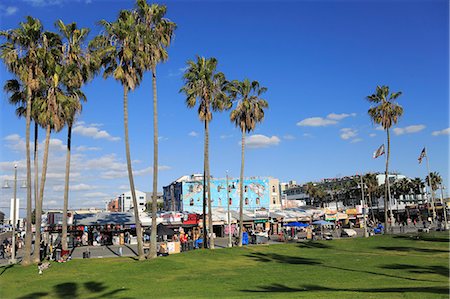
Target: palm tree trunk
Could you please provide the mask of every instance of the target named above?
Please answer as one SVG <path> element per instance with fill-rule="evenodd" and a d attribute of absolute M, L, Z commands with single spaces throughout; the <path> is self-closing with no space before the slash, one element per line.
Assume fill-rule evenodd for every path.
<path fill-rule="evenodd" d="M 203 188 L 203 240 L 202 245 L 205 250 L 208 246 L 207 243 L 208 239 L 207 226 L 206 227 L 207 221 L 206 222 L 207 217 L 206 215 L 207 197 L 206 195 L 207 191 L 207 171 L 208 165 L 207 161 L 209 156 L 208 153 L 208 139 L 209 135 L 208 128 L 208 122 L 206 119 L 204 122 L 204 155 Z"/>
<path fill-rule="evenodd" d="M 132 169 L 130 153 L 129 145 L 128 122 L 128 87 L 124 86 L 124 123 L 125 139 L 126 155 L 128 174 L 133 203 L 133 207 L 135 219 L 135 223 L 137 239 L 138 247 L 138 256 L 139 260 L 144 260 L 145 258 L 143 249 L 142 230 L 141 224 L 139 218 L 139 207 L 137 201 L 134 183 Z"/>
<path fill-rule="evenodd" d="M 34 137 L 34 191 L 35 205 L 38 200 L 39 196 L 39 179 L 38 150 L 38 124 L 35 120 Z"/>
<path fill-rule="evenodd" d="M 62 249 L 64 250 L 68 250 L 67 237 L 68 224 L 67 221 L 68 206 L 69 186 L 70 167 L 71 145 L 71 140 L 72 126 L 70 123 L 68 126 L 67 146 L 66 163 L 65 177 L 64 200 L 63 208 L 62 223 Z"/>
<path fill-rule="evenodd" d="M 39 195 L 39 199 L 36 203 L 35 212 L 36 217 L 35 222 L 35 248 L 33 254 L 33 262 L 36 263 L 40 262 L 40 253 L 41 231 L 41 221 L 44 191 L 47 170 L 49 149 L 50 136 L 51 132 L 51 127 L 48 123 L 46 129 L 46 134 L 44 152 L 43 162 L 42 169 L 40 186 Z"/>
<path fill-rule="evenodd" d="M 209 247 L 210 249 L 214 249 L 214 241 L 213 228 L 212 207 L 211 197 L 210 186 L 210 176 L 209 155 L 209 122 L 206 122 L 205 132 L 206 132 L 205 136 L 206 148 L 206 172 L 207 188 L 208 210 L 208 218 L 209 240 Z"/>
<path fill-rule="evenodd" d="M 25 249 L 24 256 L 22 262 L 23 265 L 27 265 L 31 264 L 32 237 L 32 224 L 31 220 L 32 216 L 32 209 L 31 186 L 31 168 L 30 145 L 30 132 L 31 112 L 32 98 L 31 89 L 29 84 L 27 84 L 27 95 L 26 118 L 26 152 L 27 184 L 27 219 L 26 224 L 25 245 Z M 30 69 L 28 77 L 28 83 L 30 83 L 32 78 L 32 70 Z"/>
<path fill-rule="evenodd" d="M 386 161 L 385 180 L 385 187 L 384 206 L 385 225 L 385 229 L 387 232 L 388 224 L 388 205 L 390 202 L 389 186 L 388 171 L 389 162 L 390 148 L 390 140 L 389 129 L 386 129 L 387 137 L 387 150 Z"/>
<path fill-rule="evenodd" d="M 240 186 L 239 184 L 240 191 L 239 212 L 239 242 L 238 246 L 242 248 L 243 230 L 243 207 L 244 189 L 243 182 L 244 178 L 244 174 L 245 144 L 245 126 L 242 130 L 241 152 L 241 159 L 240 180 Z"/>
<path fill-rule="evenodd" d="M 153 97 L 153 143 L 154 147 L 153 156 L 153 184 L 152 203 L 152 207 L 151 211 L 152 215 L 151 236 L 150 243 L 150 249 L 147 258 L 155 258 L 157 255 L 157 225 L 156 221 L 157 205 L 157 198 L 158 176 L 158 122 L 157 99 L 156 72 L 156 68 L 153 66 L 152 73 Z"/>

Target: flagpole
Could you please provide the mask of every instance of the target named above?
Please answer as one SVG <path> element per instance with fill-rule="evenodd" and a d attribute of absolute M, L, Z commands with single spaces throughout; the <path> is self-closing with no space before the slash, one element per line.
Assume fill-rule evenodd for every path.
<path fill-rule="evenodd" d="M 431 183 L 431 179 L 430 172 L 428 154 L 426 150 L 426 156 L 425 154 L 427 164 L 427 168 L 428 176 L 427 174 L 428 179 L 430 195 L 431 196 L 432 212 L 432 221 L 430 222 L 434 223 L 435 222 L 436 214 L 435 207 L 434 194 L 433 189 Z"/>
<path fill-rule="evenodd" d="M 365 204 L 364 189 L 365 185 L 364 185 L 362 173 L 360 177 L 361 181 L 361 189 L 362 201 L 363 217 L 364 233 L 364 237 L 367 238 L 368 236 L 367 226 L 366 217 L 366 209 Z"/>

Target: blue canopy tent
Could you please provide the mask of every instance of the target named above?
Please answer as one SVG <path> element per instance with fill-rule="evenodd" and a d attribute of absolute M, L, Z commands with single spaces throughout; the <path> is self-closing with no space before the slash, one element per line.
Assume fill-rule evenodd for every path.
<path fill-rule="evenodd" d="M 318 226 L 330 225 L 334 226 L 335 224 L 332 222 L 330 222 L 322 220 L 320 220 L 312 222 L 313 225 L 320 225 Z"/>
<path fill-rule="evenodd" d="M 309 224 L 298 222 L 289 222 L 291 223 L 284 224 L 284 226 L 289 227 L 308 227 L 309 225 Z"/>

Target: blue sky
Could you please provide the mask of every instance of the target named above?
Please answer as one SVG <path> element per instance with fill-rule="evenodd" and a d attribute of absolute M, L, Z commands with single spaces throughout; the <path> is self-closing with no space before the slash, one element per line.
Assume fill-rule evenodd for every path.
<path fill-rule="evenodd" d="M 370 105 L 364 97 L 374 92 L 377 85 L 389 85 L 393 91 L 403 91 L 399 101 L 406 112 L 392 133 L 391 169 L 412 177 L 425 177 L 425 164 L 419 165 L 417 159 L 422 148 L 427 145 L 431 170 L 440 172 L 448 183 L 449 150 L 449 9 L 448 0 L 425 1 L 346 1 L 226 2 L 168 2 L 168 17 L 179 25 L 169 52 L 169 61 L 158 67 L 159 126 L 160 132 L 160 169 L 159 188 L 182 175 L 202 172 L 203 158 L 203 127 L 194 110 L 185 108 L 183 95 L 178 92 L 182 85 L 182 72 L 187 60 L 199 55 L 218 58 L 220 70 L 230 79 L 245 79 L 257 80 L 269 89 L 265 96 L 270 106 L 264 121 L 248 139 L 245 174 L 249 176 L 274 176 L 282 181 L 293 180 L 303 182 L 370 171 L 384 171 L 384 158 L 372 159 L 372 154 L 385 140 L 385 133 L 376 129 L 366 113 Z M 70 207 L 104 206 L 104 202 L 127 188 L 123 135 L 122 89 L 119 83 L 98 77 L 84 88 L 88 98 L 73 137 L 73 169 Z M 1 29 L 15 28 L 28 14 L 40 18 L 47 30 L 53 30 L 57 18 L 91 28 L 91 37 L 101 32 L 96 23 L 99 19 L 113 20 L 120 9 L 133 8 L 133 1 L 5 0 L 0 5 Z M 131 150 L 138 190 L 151 191 L 152 135 L 151 76 L 146 74 L 143 83 L 129 98 Z M 211 174 L 222 178 L 227 170 L 234 176 L 239 176 L 240 158 L 240 133 L 229 120 L 229 111 L 214 115 L 211 125 Z M 16 118 L 5 94 L 1 93 L 1 137 L 0 175 L 2 180 L 11 178 L 13 161 L 18 161 L 20 178 L 25 176 L 25 161 L 24 144 L 25 122 Z M 62 207 L 62 194 L 66 130 L 52 136 L 51 159 L 44 207 Z M 0 207 L 9 206 L 10 191 L 2 190 Z M 12 76 L 0 65 L 0 85 Z"/>

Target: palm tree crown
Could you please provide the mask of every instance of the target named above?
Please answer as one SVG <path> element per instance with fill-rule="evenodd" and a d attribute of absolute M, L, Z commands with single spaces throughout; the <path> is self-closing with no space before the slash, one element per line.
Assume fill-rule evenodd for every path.
<path fill-rule="evenodd" d="M 401 92 L 394 92 L 389 95 L 389 86 L 376 86 L 376 93 L 369 96 L 367 96 L 367 100 L 371 103 L 377 104 L 377 106 L 371 107 L 368 112 L 374 123 L 381 125 L 385 129 L 389 129 L 393 124 L 397 124 L 398 120 L 403 114 L 403 108 L 394 101 L 403 93 Z"/>
<path fill-rule="evenodd" d="M 228 87 L 231 99 L 237 99 L 238 103 L 236 109 L 231 112 L 231 121 L 235 123 L 236 126 L 248 133 L 255 129 L 256 123 L 261 122 L 264 118 L 264 109 L 268 107 L 268 103 L 260 97 L 268 88 L 260 87 L 260 84 L 256 81 L 250 82 L 247 78 L 241 82 L 235 80 L 230 83 Z"/>

